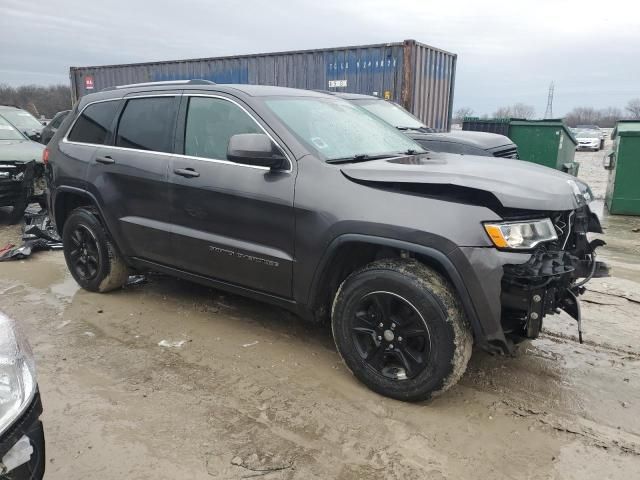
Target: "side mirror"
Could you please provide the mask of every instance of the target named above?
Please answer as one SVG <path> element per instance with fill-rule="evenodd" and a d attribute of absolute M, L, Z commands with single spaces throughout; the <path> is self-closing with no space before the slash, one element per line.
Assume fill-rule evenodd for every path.
<path fill-rule="evenodd" d="M 230 138 L 227 151 L 227 159 L 238 163 L 266 167 L 276 170 L 285 168 L 287 160 L 281 151 L 271 140 L 266 134 L 236 134 Z"/>
<path fill-rule="evenodd" d="M 27 131 L 22 132 L 31 140 L 34 141 L 39 141 L 41 137 L 40 133 L 34 131 L 30 133 Z"/>

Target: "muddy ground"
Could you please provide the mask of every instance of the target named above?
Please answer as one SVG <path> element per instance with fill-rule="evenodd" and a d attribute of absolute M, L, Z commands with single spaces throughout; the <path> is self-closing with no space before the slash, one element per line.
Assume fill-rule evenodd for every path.
<path fill-rule="evenodd" d="M 38 253 L 28 260 L 0 264 L 0 308 L 25 326 L 37 358 L 47 440 L 47 479 L 226 479 L 263 477 L 269 479 L 455 479 L 478 478 L 513 479 L 640 479 L 640 258 L 640 218 L 604 217 L 609 245 L 601 253 L 613 266 L 613 277 L 592 282 L 583 303 L 586 344 L 577 344 L 575 323 L 565 315 L 549 318 L 542 338 L 524 345 L 514 358 L 493 357 L 476 350 L 461 384 L 429 403 L 407 404 L 380 397 L 359 384 L 341 363 L 327 328 L 313 327 L 276 308 L 168 277 L 150 276 L 148 283 L 105 295 L 80 291 L 66 270 L 62 252 Z M 603 197 L 606 178 L 600 153 L 578 153 L 582 176 L 590 182 L 598 199 Z M 0 245 L 20 236 L 18 228 L 1 226 Z"/>

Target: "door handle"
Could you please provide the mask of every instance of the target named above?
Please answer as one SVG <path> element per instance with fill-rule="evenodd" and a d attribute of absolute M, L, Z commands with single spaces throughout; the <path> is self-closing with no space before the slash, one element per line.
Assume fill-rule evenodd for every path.
<path fill-rule="evenodd" d="M 106 155 L 108 156 L 102 156 L 96 157 L 96 161 L 97 163 L 106 164 L 114 164 L 115 162 L 115 160 L 111 158 L 113 157 Z"/>
<path fill-rule="evenodd" d="M 184 176 L 182 177 L 189 178 L 193 178 L 198 177 L 201 175 L 199 173 L 191 168 L 187 168 L 183 169 L 175 169 L 174 172 L 177 175 Z"/>

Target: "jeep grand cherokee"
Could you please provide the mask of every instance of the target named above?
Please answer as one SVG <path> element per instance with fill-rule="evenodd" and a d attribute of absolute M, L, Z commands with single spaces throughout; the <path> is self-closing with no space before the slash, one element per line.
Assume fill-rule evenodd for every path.
<path fill-rule="evenodd" d="M 589 211 L 590 189 L 574 177 L 534 164 L 498 158 L 428 152 L 398 130 L 341 98 L 312 91 L 253 85 L 217 85 L 205 80 L 117 87 L 83 97 L 47 147 L 51 210 L 63 239 L 66 262 L 75 280 L 88 291 L 105 292 L 122 287 L 130 271 L 156 270 L 276 304 L 309 319 L 330 321 L 337 349 L 354 375 L 374 391 L 400 400 L 422 400 L 447 389 L 462 377 L 474 344 L 491 351 L 510 352 L 515 342 L 539 335 L 543 317 L 562 308 L 579 320 L 578 296 L 586 279 L 603 272 L 594 258 L 597 241 L 588 242 L 587 231 L 601 232 L 597 217 Z"/>

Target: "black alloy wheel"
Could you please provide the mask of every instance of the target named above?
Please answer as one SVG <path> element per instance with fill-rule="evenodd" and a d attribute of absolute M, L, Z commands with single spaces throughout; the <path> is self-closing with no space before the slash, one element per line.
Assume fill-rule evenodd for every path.
<path fill-rule="evenodd" d="M 72 275 L 81 287 L 87 290 L 95 292 L 106 292 L 120 288 L 125 284 L 128 278 L 128 267 L 102 224 L 97 210 L 91 207 L 80 207 L 71 212 L 63 225 L 62 239 L 66 263 Z"/>
<path fill-rule="evenodd" d="M 427 324 L 418 310 L 406 299 L 394 293 L 382 291 L 374 291 L 362 297 L 351 322 L 352 339 L 360 356 L 370 369 L 392 380 L 407 380 L 415 377 L 428 366 L 431 349 L 431 338 Z"/>
<path fill-rule="evenodd" d="M 458 295 L 446 278 L 432 268 L 413 259 L 380 259 L 354 272 L 343 281 L 335 296 L 332 311 L 332 332 L 337 349 L 350 371 L 369 388 L 383 395 L 400 400 L 415 401 L 428 399 L 445 391 L 455 384 L 463 374 L 472 351 L 473 337 Z"/>
<path fill-rule="evenodd" d="M 96 239 L 92 232 L 84 225 L 78 224 L 70 234 L 71 247 L 69 252 L 70 266 L 78 277 L 86 281 L 94 279 L 98 272 L 100 264 L 100 255 Z"/>

